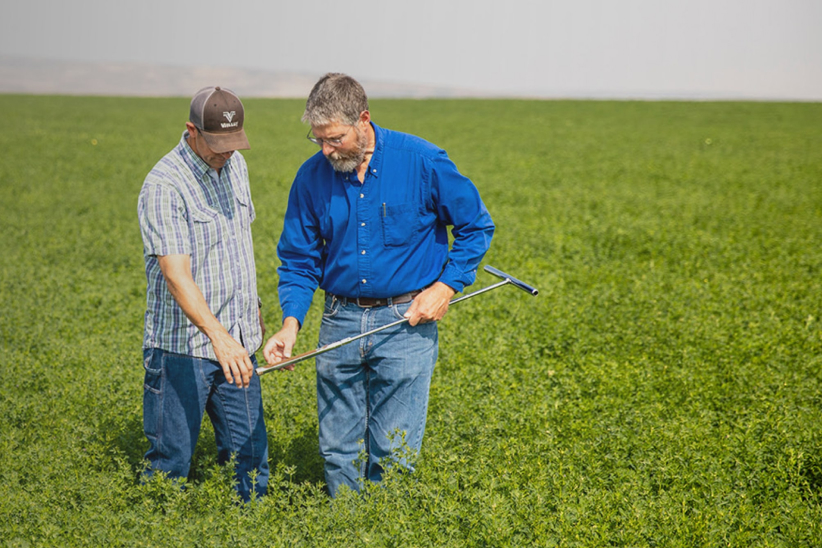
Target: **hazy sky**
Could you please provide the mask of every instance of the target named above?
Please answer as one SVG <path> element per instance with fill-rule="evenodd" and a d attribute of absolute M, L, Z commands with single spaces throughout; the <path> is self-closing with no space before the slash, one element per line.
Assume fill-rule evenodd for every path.
<path fill-rule="evenodd" d="M 388 0 L 234 0 L 230 2 L 177 0 L 29 0 L 7 3 L 0 24 L 0 55 L 85 61 L 138 62 L 193 66 L 228 66 L 319 75 L 329 71 L 344 71 L 359 79 L 454 87 L 504 94 L 603 97 L 689 97 L 789 99 L 822 101 L 822 0 L 418 0 L 399 2 Z"/>

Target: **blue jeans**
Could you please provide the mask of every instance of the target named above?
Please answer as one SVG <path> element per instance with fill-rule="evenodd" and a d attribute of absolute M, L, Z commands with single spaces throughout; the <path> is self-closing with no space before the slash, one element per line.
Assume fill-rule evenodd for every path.
<path fill-rule="evenodd" d="M 380 481 L 388 458 L 392 458 L 392 449 L 410 449 L 415 453 L 420 450 L 425 427 L 430 384 L 438 352 L 438 337 L 437 324 L 432 322 L 412 327 L 406 323 L 352 342 L 316 357 L 320 453 L 325 462 L 325 479 L 332 498 L 342 484 L 358 491 L 361 480 Z M 355 302 L 344 303 L 335 297 L 327 296 L 319 338 L 319 346 L 362 333 L 401 319 L 411 303 L 361 309 Z M 396 463 L 412 471 L 412 465 L 402 458 Z M 401 448 L 402 436 L 391 436 L 395 432 L 403 433 L 407 448 Z M 360 450 L 365 455 L 364 461 L 360 458 Z"/>
<path fill-rule="evenodd" d="M 253 489 L 260 497 L 266 493 L 269 474 L 267 436 L 264 419 L 259 375 L 253 375 L 249 388 L 243 389 L 228 383 L 218 362 L 171 353 L 158 349 L 144 349 L 145 380 L 143 402 L 144 432 L 151 446 L 145 456 L 151 465 L 145 476 L 150 476 L 153 470 L 163 471 L 173 478 L 187 478 L 200 431 L 203 413 L 207 412 L 214 427 L 219 463 L 223 464 L 236 454 L 235 476 L 238 492 L 245 502 L 249 500 Z M 248 474 L 256 470 L 256 482 L 253 486 Z M 256 368 L 256 359 L 252 356 L 252 362 Z"/>

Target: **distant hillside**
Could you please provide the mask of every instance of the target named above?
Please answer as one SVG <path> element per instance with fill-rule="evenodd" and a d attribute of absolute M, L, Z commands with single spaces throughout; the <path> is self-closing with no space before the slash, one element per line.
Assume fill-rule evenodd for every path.
<path fill-rule="evenodd" d="M 320 75 L 273 72 L 225 67 L 181 67 L 126 63 L 92 63 L 0 56 L 0 93 L 137 96 L 189 96 L 199 88 L 210 85 L 223 85 L 231 88 L 243 97 L 291 97 L 304 98 Z M 482 94 L 464 90 L 362 80 L 371 97 L 470 97 Z"/>

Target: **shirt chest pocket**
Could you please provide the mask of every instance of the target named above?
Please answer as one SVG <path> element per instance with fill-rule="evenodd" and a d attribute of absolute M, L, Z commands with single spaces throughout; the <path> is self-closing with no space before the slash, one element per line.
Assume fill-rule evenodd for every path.
<path fill-rule="evenodd" d="M 194 250 L 206 251 L 219 243 L 222 238 L 222 230 L 220 229 L 219 216 L 218 211 L 203 207 L 190 210 L 190 215 L 192 235 L 192 246 Z"/>
<path fill-rule="evenodd" d="M 406 245 L 412 241 L 419 233 L 419 228 L 421 221 L 417 204 L 412 202 L 393 205 L 382 204 L 380 214 L 382 225 L 384 240 L 385 247 L 396 247 Z"/>
<path fill-rule="evenodd" d="M 244 195 L 238 195 L 236 198 L 236 213 L 240 221 L 240 225 L 244 228 L 248 228 L 255 219 L 256 215 L 255 211 L 248 196 Z"/>

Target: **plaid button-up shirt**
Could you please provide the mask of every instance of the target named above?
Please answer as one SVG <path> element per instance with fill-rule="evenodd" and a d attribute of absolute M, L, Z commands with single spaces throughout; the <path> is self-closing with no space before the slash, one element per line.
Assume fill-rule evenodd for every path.
<path fill-rule="evenodd" d="M 170 293 L 156 257 L 173 254 L 191 255 L 192 277 L 204 296 L 211 312 L 236 340 L 242 342 L 249 354 L 253 354 L 262 344 L 262 334 L 259 322 L 255 265 L 250 224 L 256 217 L 251 199 L 247 167 L 242 154 L 235 152 L 218 174 L 193 152 L 186 142 L 186 131 L 179 144 L 154 167 L 146 178 L 139 196 L 138 213 L 144 248 L 145 269 L 147 278 L 147 305 L 143 348 L 158 348 L 174 353 L 215 360 L 216 356 L 209 339 L 190 322 Z"/>

